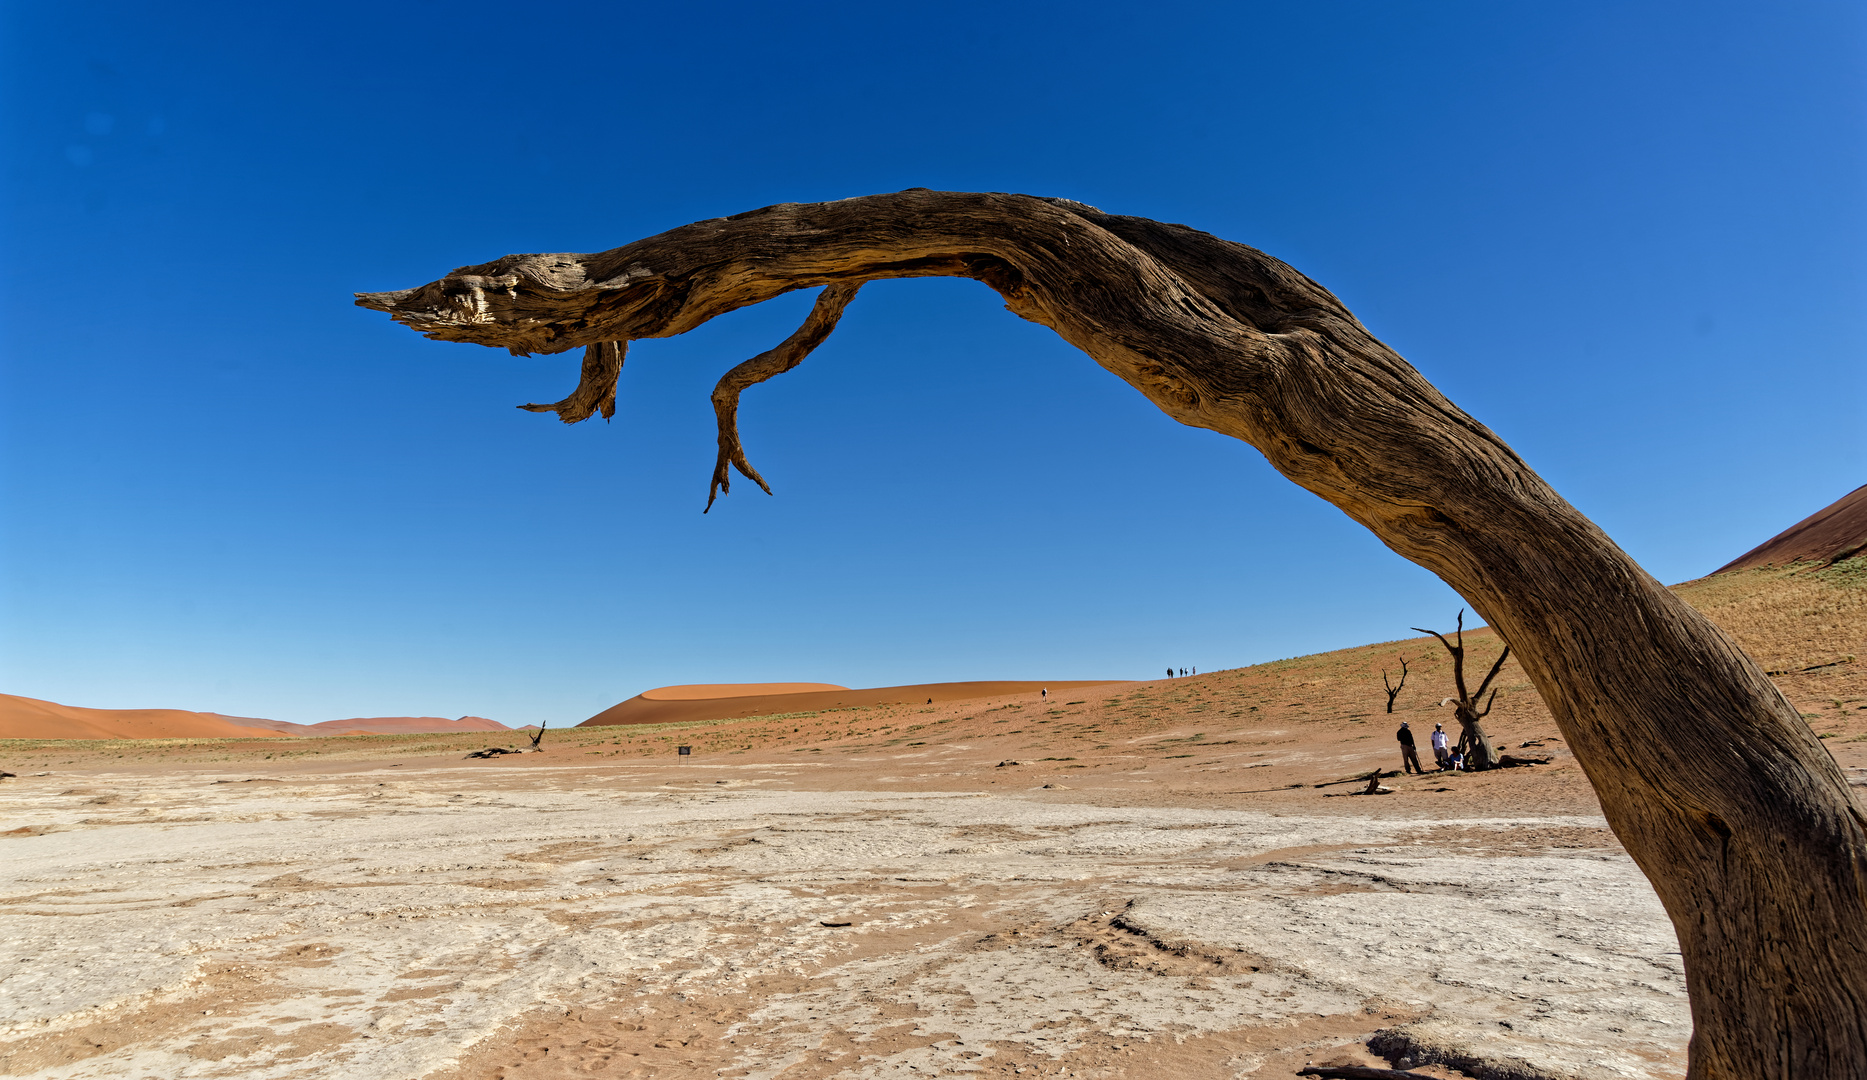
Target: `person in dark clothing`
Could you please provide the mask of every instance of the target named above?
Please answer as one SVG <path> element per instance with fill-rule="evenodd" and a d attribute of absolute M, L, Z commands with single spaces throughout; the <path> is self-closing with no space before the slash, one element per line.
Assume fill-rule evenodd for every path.
<path fill-rule="evenodd" d="M 1400 745 L 1403 759 L 1403 772 L 1424 774 L 1424 770 L 1418 757 L 1414 737 L 1407 722 L 1403 720 L 1395 736 Z"/>
<path fill-rule="evenodd" d="M 1167 670 L 1167 677 L 1171 679 L 1174 677 L 1174 669 L 1170 667 Z"/>

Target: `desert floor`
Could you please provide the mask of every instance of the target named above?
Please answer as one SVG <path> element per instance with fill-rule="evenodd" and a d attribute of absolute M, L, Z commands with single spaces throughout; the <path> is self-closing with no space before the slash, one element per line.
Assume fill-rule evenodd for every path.
<path fill-rule="evenodd" d="M 1514 754 L 1548 756 L 1550 763 L 1489 773 L 1392 777 L 1385 796 L 1324 782 L 1399 763 L 1391 732 L 1400 718 L 1430 732 L 1450 669 L 1417 640 L 1180 679 L 922 706 L 908 703 L 668 728 L 583 728 L 546 734 L 545 752 L 468 761 L 467 749 L 520 743 L 520 733 L 332 739 L 0 743 L 0 868 L 0 1075 L 54 1077 L 448 1078 L 929 1076 L 1285 1077 L 1307 1062 L 1386 1064 L 1368 1046 L 1429 1076 L 1668 1077 L 1681 1075 L 1690 1024 L 1676 939 L 1650 887 L 1606 828 L 1584 776 L 1513 664 L 1488 730 Z M 1867 783 L 1867 679 L 1832 643 L 1865 606 L 1844 594 L 1841 629 L 1746 644 L 1765 663 L 1796 664 L 1777 679 L 1853 780 Z M 1414 673 L 1390 717 L 1378 672 L 1406 655 Z M 1823 610 L 1799 592 L 1783 610 Z M 1476 663 L 1497 646 L 1470 634 Z"/>

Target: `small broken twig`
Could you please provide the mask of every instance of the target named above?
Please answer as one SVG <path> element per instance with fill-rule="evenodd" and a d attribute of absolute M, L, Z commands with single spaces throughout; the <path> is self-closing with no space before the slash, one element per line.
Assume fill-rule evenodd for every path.
<path fill-rule="evenodd" d="M 606 421 L 614 416 L 617 385 L 626 354 L 627 341 L 595 343 L 586 347 L 579 383 L 570 396 L 554 404 L 528 404 L 517 406 L 522 410 L 536 412 L 556 412 L 562 422 L 569 424 L 583 421 L 599 410 Z"/>

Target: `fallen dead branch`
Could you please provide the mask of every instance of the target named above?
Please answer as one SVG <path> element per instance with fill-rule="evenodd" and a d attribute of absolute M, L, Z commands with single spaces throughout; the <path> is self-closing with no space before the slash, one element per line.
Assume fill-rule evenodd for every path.
<path fill-rule="evenodd" d="M 1506 753 L 1501 756 L 1496 767 L 1505 768 L 1522 767 L 1552 764 L 1553 758 L 1549 756 L 1521 756 Z"/>
<path fill-rule="evenodd" d="M 1371 771 L 1313 785 L 1314 789 L 1350 783 L 1361 783 L 1369 781 L 1394 777 L 1400 775 L 1398 770 L 1384 771 L 1378 769 Z"/>

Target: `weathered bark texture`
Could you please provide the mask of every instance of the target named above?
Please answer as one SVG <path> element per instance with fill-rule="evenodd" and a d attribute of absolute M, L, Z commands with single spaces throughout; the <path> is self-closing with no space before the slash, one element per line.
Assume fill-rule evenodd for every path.
<path fill-rule="evenodd" d="M 504 347 L 521 354 L 680 334 L 718 315 L 797 289 L 921 275 L 971 277 L 998 291 L 1012 312 L 1052 328 L 1180 421 L 1254 444 L 1282 474 L 1336 505 L 1402 555 L 1444 578 L 1512 645 L 1594 785 L 1612 827 L 1658 891 L 1682 942 L 1695 1022 L 1692 1077 L 1867 1078 L 1867 823 L 1835 763 L 1785 698 L 1725 634 L 1654 581 L 1481 424 L 1458 409 L 1317 284 L 1264 253 L 1181 226 L 1110 214 L 1065 199 L 917 190 L 817 204 L 788 204 L 692 224 L 597 255 L 516 255 L 460 270 L 421 288 L 358 298 L 433 338 Z"/>

